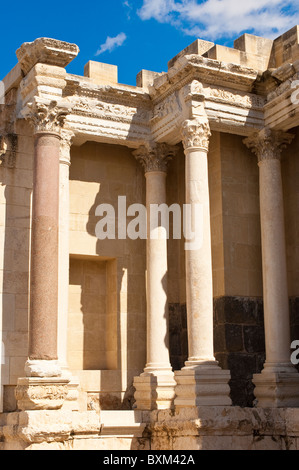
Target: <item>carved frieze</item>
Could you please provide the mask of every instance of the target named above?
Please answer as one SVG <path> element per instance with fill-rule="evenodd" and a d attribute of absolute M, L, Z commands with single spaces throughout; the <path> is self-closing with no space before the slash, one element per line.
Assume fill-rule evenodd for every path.
<path fill-rule="evenodd" d="M 84 114 L 90 117 L 103 118 L 110 120 L 114 120 L 118 122 L 130 122 L 132 121 L 137 124 L 139 122 L 143 124 L 148 123 L 150 112 L 146 109 L 139 108 L 136 106 L 127 106 L 122 104 L 112 103 L 96 100 L 81 97 L 75 104 L 73 110 L 72 109 L 73 114 Z"/>
<path fill-rule="evenodd" d="M 212 100 L 219 101 L 234 105 L 239 107 L 262 109 L 266 102 L 266 98 L 258 95 L 238 92 L 234 92 L 226 88 L 204 85 L 203 86 L 203 91 L 206 99 L 210 99 Z"/>
<path fill-rule="evenodd" d="M 170 117 L 172 115 L 176 115 L 182 111 L 181 104 L 177 92 L 175 92 L 165 98 L 165 99 L 154 106 L 153 117 L 153 122 L 157 121 L 157 120 L 165 118 L 166 116 Z"/>

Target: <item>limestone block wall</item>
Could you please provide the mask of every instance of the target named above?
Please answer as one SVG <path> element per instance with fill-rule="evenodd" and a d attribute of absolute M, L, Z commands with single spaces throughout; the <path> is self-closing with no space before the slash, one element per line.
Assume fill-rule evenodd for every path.
<path fill-rule="evenodd" d="M 116 240 L 98 240 L 95 233 L 96 225 L 102 218 L 95 215 L 96 208 L 101 204 L 111 204 L 115 210 L 116 219 L 118 215 L 118 196 L 126 197 L 127 208 L 132 204 L 145 202 L 145 177 L 141 167 L 132 155 L 131 150 L 124 147 L 105 144 L 87 143 L 80 147 L 72 147 L 71 154 L 70 181 L 70 251 L 69 332 L 68 360 L 74 373 L 79 376 L 83 389 L 97 406 L 104 408 L 123 406 L 124 397 L 129 393 L 133 377 L 140 374 L 146 363 L 146 302 L 145 298 L 146 244 L 145 240 L 119 239 L 116 225 Z M 127 224 L 134 218 L 128 217 Z"/>
<path fill-rule="evenodd" d="M 94 370 L 108 369 L 107 347 L 106 338 L 114 329 L 109 326 L 107 307 L 107 292 L 106 281 L 107 261 L 97 260 L 91 260 L 76 258 L 71 258 L 70 263 L 69 300 L 68 352 L 68 364 L 71 369 Z"/>
<path fill-rule="evenodd" d="M 18 377 L 24 375 L 24 367 L 28 352 L 28 300 L 30 240 L 30 221 L 32 182 L 33 140 L 30 136 L 30 130 L 24 121 L 17 121 L 16 128 L 18 136 L 17 150 L 12 167 L 8 167 L 5 161 L 0 164 L 0 257 L 1 280 L 0 285 L 1 292 L 0 327 L 2 331 L 2 344 L 1 375 L 2 393 L 0 393 L 0 408 L 10 411 L 15 409 L 14 387 Z"/>

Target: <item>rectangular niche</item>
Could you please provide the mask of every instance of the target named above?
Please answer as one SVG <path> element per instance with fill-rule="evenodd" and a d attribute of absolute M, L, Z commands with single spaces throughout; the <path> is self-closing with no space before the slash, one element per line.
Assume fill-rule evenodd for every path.
<path fill-rule="evenodd" d="M 117 368 L 117 318 L 116 277 L 116 260 L 104 259 L 98 257 L 70 256 L 69 285 L 68 341 L 68 364 L 71 370 L 109 370 Z"/>

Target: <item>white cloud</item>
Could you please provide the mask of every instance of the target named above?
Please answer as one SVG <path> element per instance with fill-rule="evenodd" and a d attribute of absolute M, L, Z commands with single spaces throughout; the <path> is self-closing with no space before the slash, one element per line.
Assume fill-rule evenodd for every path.
<path fill-rule="evenodd" d="M 123 1 L 123 7 L 127 10 L 126 12 L 128 20 L 132 19 L 131 18 L 131 12 L 133 9 L 133 7 L 128 0 L 124 0 L 126 1 Z"/>
<path fill-rule="evenodd" d="M 143 4 L 138 13 L 142 20 L 147 20 L 152 18 L 162 23 L 169 23 L 176 27 L 188 35 L 200 37 L 213 40 L 220 38 L 226 38 L 234 36 L 244 31 L 249 30 L 254 34 L 261 35 L 273 38 L 286 31 L 299 22 L 299 9 L 298 0 L 206 0 L 202 1 L 192 0 L 143 0 Z"/>
<path fill-rule="evenodd" d="M 117 47 L 122 46 L 124 42 L 127 38 L 126 34 L 122 32 L 123 33 L 119 33 L 116 37 L 110 37 L 108 36 L 105 42 L 105 43 L 102 44 L 98 50 L 95 55 L 99 55 L 107 51 L 110 52 L 116 48 Z"/>

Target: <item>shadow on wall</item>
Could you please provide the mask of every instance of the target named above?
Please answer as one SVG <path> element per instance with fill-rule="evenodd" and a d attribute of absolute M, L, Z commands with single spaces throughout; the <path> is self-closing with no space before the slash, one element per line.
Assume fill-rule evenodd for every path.
<path fill-rule="evenodd" d="M 70 271 L 70 284 L 76 283 L 80 290 L 80 311 L 83 321 L 83 370 L 101 370 L 101 376 L 106 378 L 101 384 L 101 392 L 89 393 L 91 401 L 102 409 L 132 409 L 134 391 L 132 385 L 133 377 L 142 371 L 145 361 L 146 328 L 145 295 L 145 240 L 121 240 L 115 239 L 95 240 L 95 249 L 92 255 L 71 256 Z M 87 143 L 72 152 L 72 164 L 70 170 L 70 178 L 74 183 L 74 192 L 77 182 L 88 191 L 88 183 L 98 183 L 98 191 L 93 184 L 93 203 L 84 213 L 85 221 L 85 231 L 96 239 L 95 228 L 101 217 L 95 215 L 97 207 L 101 204 L 111 204 L 115 210 L 117 231 L 117 220 L 118 196 L 126 196 L 128 205 L 144 201 L 144 187 L 142 170 L 131 153 L 130 149 L 115 145 Z"/>

